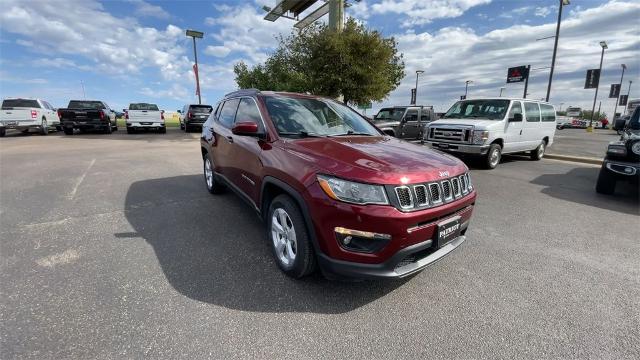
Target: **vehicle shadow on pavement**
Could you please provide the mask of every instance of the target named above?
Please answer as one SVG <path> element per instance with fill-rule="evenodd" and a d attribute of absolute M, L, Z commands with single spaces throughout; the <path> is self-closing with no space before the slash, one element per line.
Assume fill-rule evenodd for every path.
<path fill-rule="evenodd" d="M 98 131 L 92 132 L 87 131 L 82 133 L 76 131 L 74 135 L 70 135 L 60 134 L 66 139 L 83 139 L 116 140 L 125 140 L 144 141 L 149 143 L 156 142 L 191 142 L 195 139 L 200 139 L 200 133 L 196 132 L 185 133 L 185 132 L 176 128 L 167 129 L 167 134 L 163 134 L 153 131 L 140 131 L 133 134 L 128 134 L 125 130 L 121 129 L 111 134 L 104 134 Z"/>
<path fill-rule="evenodd" d="M 613 195 L 604 195 L 596 192 L 595 187 L 600 168 L 596 167 L 580 167 L 574 168 L 564 174 L 547 174 L 541 175 L 531 181 L 533 184 L 545 186 L 541 193 L 560 199 L 595 207 L 635 215 L 640 214 L 640 197 L 638 187 L 625 182 L 617 182 L 616 191 Z"/>
<path fill-rule="evenodd" d="M 262 221 L 251 208 L 230 191 L 220 195 L 212 196 L 207 192 L 201 174 L 146 180 L 133 183 L 126 194 L 125 214 L 135 233 L 114 234 L 120 238 L 142 237 L 152 246 L 162 269 L 169 283 L 180 293 L 192 299 L 238 310 L 261 312 L 286 312 L 343 313 L 356 309 L 392 292 L 406 281 L 357 282 L 329 281 L 317 275 L 299 280 L 290 279 L 279 270 L 273 259 Z"/>

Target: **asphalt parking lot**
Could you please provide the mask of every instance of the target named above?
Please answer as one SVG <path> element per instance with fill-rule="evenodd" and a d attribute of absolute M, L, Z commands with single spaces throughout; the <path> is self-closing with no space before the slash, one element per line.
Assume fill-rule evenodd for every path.
<path fill-rule="evenodd" d="M 467 242 L 454 253 L 409 280 L 386 282 L 329 282 L 317 276 L 297 281 L 285 277 L 273 262 L 261 222 L 248 206 L 231 193 L 211 197 L 203 183 L 197 136 L 170 129 L 166 135 L 140 134 L 19 136 L 0 139 L 0 321 L 0 358 L 335 358 L 549 358 L 640 359 L 640 260 L 638 190 L 624 185 L 613 197 L 596 194 L 594 188 L 599 167 L 551 160 L 535 162 L 522 157 L 506 157 L 494 171 L 472 169 L 472 178 L 479 195 Z"/>
<path fill-rule="evenodd" d="M 553 154 L 603 159 L 606 153 L 609 142 L 618 140 L 620 137 L 615 131 L 607 129 L 595 129 L 590 133 L 583 129 L 574 129 L 568 128 L 561 130 L 556 130 L 554 142 L 547 150 L 548 153 Z"/>

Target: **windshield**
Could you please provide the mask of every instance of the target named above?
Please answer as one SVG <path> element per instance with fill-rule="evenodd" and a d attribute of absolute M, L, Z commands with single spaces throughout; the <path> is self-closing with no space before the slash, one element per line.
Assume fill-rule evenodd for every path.
<path fill-rule="evenodd" d="M 103 109 L 105 108 L 101 101 L 87 101 L 71 100 L 68 105 L 68 108 L 73 109 L 94 109 L 98 110 Z"/>
<path fill-rule="evenodd" d="M 208 114 L 212 112 L 213 109 L 212 106 L 208 105 L 192 105 L 189 107 L 189 111 L 193 113 L 204 113 Z"/>
<path fill-rule="evenodd" d="M 400 121 L 406 109 L 407 108 L 382 108 L 376 115 L 374 119 L 375 120 L 387 120 L 392 119 L 390 120 Z"/>
<path fill-rule="evenodd" d="M 323 136 L 350 135 L 380 135 L 376 128 L 351 109 L 334 101 L 327 99 L 299 98 L 284 96 L 267 96 L 265 100 L 268 112 L 277 130 L 280 135 L 300 135 Z"/>
<path fill-rule="evenodd" d="M 503 119 L 509 106 L 509 100 L 467 100 L 456 102 L 442 118 L 453 118 L 460 119 L 469 118 L 478 119 L 499 120 Z"/>
<path fill-rule="evenodd" d="M 158 106 L 154 104 L 142 103 L 133 103 L 129 105 L 129 110 L 142 110 L 159 111 L 159 110 Z"/>
<path fill-rule="evenodd" d="M 21 108 L 40 108 L 40 106 L 36 100 L 24 99 L 7 99 L 2 102 L 2 109 Z"/>

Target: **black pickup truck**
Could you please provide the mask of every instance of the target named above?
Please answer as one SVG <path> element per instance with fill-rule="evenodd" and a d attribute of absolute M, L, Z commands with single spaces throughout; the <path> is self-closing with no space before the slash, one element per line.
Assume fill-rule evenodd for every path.
<path fill-rule="evenodd" d="M 116 120 L 115 111 L 110 108 L 104 101 L 78 100 L 71 100 L 66 108 L 58 109 L 58 115 L 64 131 L 66 135 L 73 135 L 75 129 L 82 131 L 87 131 L 96 130 L 108 134 L 115 130 L 118 130 Z"/>
<path fill-rule="evenodd" d="M 597 193 L 610 194 L 614 194 L 617 181 L 627 181 L 637 186 L 640 181 L 640 107 L 635 109 L 632 115 L 628 119 L 620 118 L 614 122 L 614 129 L 622 133 L 621 138 L 617 141 L 611 142 L 608 146 L 606 155 L 597 180 L 596 189 Z"/>

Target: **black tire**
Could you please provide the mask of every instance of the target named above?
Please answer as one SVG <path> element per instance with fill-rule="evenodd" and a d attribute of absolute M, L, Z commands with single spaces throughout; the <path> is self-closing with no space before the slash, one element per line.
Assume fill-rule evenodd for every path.
<path fill-rule="evenodd" d="M 6 130 L 5 128 L 1 128 L 0 131 L 0 137 L 4 137 L 6 134 Z"/>
<path fill-rule="evenodd" d="M 107 134 L 111 134 L 113 130 L 110 123 L 104 128 L 104 133 Z"/>
<path fill-rule="evenodd" d="M 224 185 L 217 179 L 215 175 L 213 162 L 208 154 L 205 154 L 203 158 L 203 173 L 207 190 L 212 194 L 221 194 L 224 190 Z M 209 167 L 210 173 L 208 173 L 208 165 Z"/>
<path fill-rule="evenodd" d="M 271 202 L 267 216 L 267 226 L 266 230 L 268 239 L 276 262 L 279 268 L 288 276 L 298 279 L 308 275 L 314 272 L 316 268 L 316 261 L 313 246 L 301 211 L 293 199 L 287 195 L 283 194 L 278 196 Z M 295 256 L 293 260 L 290 264 L 286 264 L 282 261 L 275 243 L 274 238 L 277 234 L 272 233 L 272 224 L 274 220 L 274 213 L 279 209 L 284 211 L 288 217 L 288 221 L 284 221 L 295 231 Z M 284 252 L 287 246 L 283 246 Z"/>
<path fill-rule="evenodd" d="M 596 185 L 596 191 L 599 193 L 609 195 L 613 194 L 615 191 L 616 183 L 616 179 L 614 175 L 607 169 L 605 164 L 603 164 L 599 173 Z"/>
<path fill-rule="evenodd" d="M 485 158 L 484 159 L 484 164 L 485 168 L 489 169 L 493 169 L 500 163 L 501 157 L 501 149 L 502 149 L 500 145 L 495 143 L 490 145 L 489 149 Z M 494 157 L 497 156 L 497 159 Z"/>
<path fill-rule="evenodd" d="M 116 124 L 113 128 L 113 131 L 118 131 L 118 129 L 117 122 Z"/>
<path fill-rule="evenodd" d="M 135 129 L 132 128 L 132 127 L 128 127 L 126 128 L 127 130 L 127 134 L 133 134 L 135 133 Z"/>
<path fill-rule="evenodd" d="M 166 127 L 161 128 L 159 129 L 159 133 L 164 134 L 166 134 Z"/>
<path fill-rule="evenodd" d="M 184 124 L 181 122 L 180 123 L 180 130 L 184 130 L 185 128 Z"/>
<path fill-rule="evenodd" d="M 544 153 L 546 149 L 546 143 L 547 142 L 543 141 L 536 148 L 536 149 L 530 151 L 530 156 L 531 160 L 538 161 L 542 159 L 544 155 Z"/>
<path fill-rule="evenodd" d="M 40 131 L 39 131 L 41 135 L 45 136 L 48 135 L 49 131 L 48 124 L 45 118 L 42 118 L 42 121 Z"/>
<path fill-rule="evenodd" d="M 187 125 L 185 123 L 184 128 L 185 133 L 189 133 L 191 132 L 191 128 Z"/>
<path fill-rule="evenodd" d="M 73 135 L 74 131 L 73 132 L 73 128 L 64 127 L 63 130 L 66 136 L 67 135 Z"/>

